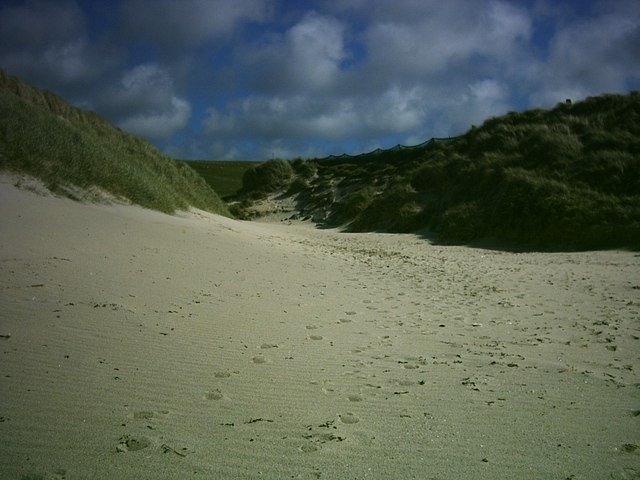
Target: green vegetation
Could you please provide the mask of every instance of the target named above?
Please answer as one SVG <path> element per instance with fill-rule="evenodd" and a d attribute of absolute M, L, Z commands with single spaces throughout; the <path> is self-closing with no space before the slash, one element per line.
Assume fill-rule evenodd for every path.
<path fill-rule="evenodd" d="M 274 159 L 258 164 L 245 171 L 242 180 L 242 192 L 249 192 L 256 197 L 261 197 L 290 185 L 292 179 L 294 174 L 294 170 L 291 163 L 280 159 Z"/>
<path fill-rule="evenodd" d="M 442 243 L 468 243 L 488 240 L 510 248 L 571 250 L 602 248 L 640 248 L 640 92 L 627 95 L 604 95 L 573 104 L 561 104 L 551 110 L 532 110 L 490 119 L 459 137 L 445 141 L 428 142 L 417 148 L 397 148 L 354 157 L 336 157 L 305 162 L 316 166 L 313 175 L 302 180 L 295 172 L 284 189 L 297 194 L 299 214 L 331 226 L 342 226 L 352 231 L 421 232 Z"/>
<path fill-rule="evenodd" d="M 98 187 L 114 195 L 145 207 L 169 213 L 192 206 L 229 216 L 227 208 L 217 195 L 195 171 L 185 164 L 161 155 L 153 146 L 114 127 L 94 113 L 74 108 L 52 93 L 39 90 L 0 71 L 0 170 L 28 174 L 41 180 L 54 192 L 69 194 L 71 185 L 82 188 Z"/>
<path fill-rule="evenodd" d="M 245 172 L 258 164 L 256 162 L 240 161 L 198 161 L 186 160 L 185 163 L 202 176 L 207 183 L 223 198 L 230 197 L 238 193 L 242 186 L 242 179 Z"/>

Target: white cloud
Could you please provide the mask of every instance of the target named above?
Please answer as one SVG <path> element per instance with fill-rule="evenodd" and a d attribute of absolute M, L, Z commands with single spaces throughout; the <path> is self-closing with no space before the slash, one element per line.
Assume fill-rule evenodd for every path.
<path fill-rule="evenodd" d="M 633 10 L 626 8 L 591 19 L 568 25 L 560 30 L 551 42 L 549 58 L 541 71 L 540 83 L 532 98 L 534 102 L 547 106 L 552 105 L 567 98 L 580 99 L 590 95 L 596 95 L 608 92 L 623 92 L 630 88 L 630 82 L 640 80 L 640 7 Z"/>
<path fill-rule="evenodd" d="M 258 91 L 271 93 L 280 92 L 326 90 L 336 85 L 339 79 L 341 62 L 347 59 L 349 55 L 345 46 L 345 26 L 335 18 L 318 14 L 314 12 L 309 12 L 283 34 L 268 36 L 256 44 L 245 46 L 237 52 L 238 63 L 242 66 L 243 78 L 252 78 L 252 87 Z"/>
<path fill-rule="evenodd" d="M 456 135 L 489 117 L 514 109 L 552 105 L 569 97 L 575 100 L 609 91 L 622 92 L 640 86 L 640 9 L 636 0 L 571 2 L 500 0 L 311 0 L 304 2 L 265 0 L 117 0 L 116 6 L 73 0 L 23 0 L 0 6 L 0 67 L 41 87 L 51 89 L 77 105 L 97 111 L 119 126 L 152 140 L 161 140 L 166 148 L 200 157 L 255 158 L 261 155 L 320 155 L 389 146 L 395 143 L 418 143 L 432 136 Z M 202 130 L 196 136 L 171 137 L 196 121 L 188 131 Z"/>
<path fill-rule="evenodd" d="M 158 65 L 153 63 L 145 63 L 134 67 L 123 74 L 120 83 L 104 94 L 99 105 L 100 110 L 108 113 L 120 127 L 132 133 L 153 140 L 162 140 L 169 137 L 186 126 L 190 118 L 192 109 L 190 103 L 186 100 L 178 97 L 174 91 L 174 85 L 169 73 Z"/>
<path fill-rule="evenodd" d="M 86 20 L 83 13 L 74 1 L 42 1 L 28 1 L 22 4 L 13 5 L 4 5 L 0 10 L 0 43 L 3 49 L 14 48 L 27 49 L 40 48 L 54 44 L 63 44 L 74 40 L 85 32 Z"/>
<path fill-rule="evenodd" d="M 426 118 L 426 94 L 423 87 L 416 86 L 405 89 L 396 86 L 392 86 L 377 98 L 368 99 L 360 106 L 361 120 L 370 131 L 369 135 L 394 134 L 413 130 L 422 126 Z"/>
<path fill-rule="evenodd" d="M 425 110 L 424 91 L 417 87 L 404 90 L 394 85 L 380 96 L 359 98 L 327 96 L 319 97 L 295 95 L 289 96 L 252 96 L 235 103 L 224 113 L 216 109 L 209 109 L 207 117 L 203 123 L 206 132 L 214 137 L 241 138 L 249 132 L 254 137 L 259 137 L 266 140 L 285 139 L 306 139 L 319 138 L 337 141 L 352 139 L 365 139 L 383 135 L 393 134 L 421 127 L 426 117 Z"/>
<path fill-rule="evenodd" d="M 266 0 L 128 0 L 121 3 L 124 27 L 130 36 L 155 42 L 170 50 L 199 45 L 206 41 L 230 35 L 240 22 L 262 21 L 269 16 L 269 4 Z"/>
<path fill-rule="evenodd" d="M 127 117 L 119 123 L 120 127 L 129 132 L 149 139 L 160 140 L 167 139 L 178 131 L 184 128 L 187 124 L 191 114 L 191 107 L 189 103 L 176 97 L 171 97 L 169 107 L 165 106 L 161 111 L 148 111 Z"/>
<path fill-rule="evenodd" d="M 10 73 L 14 74 L 47 88 L 61 90 L 61 93 L 72 92 L 88 82 L 94 81 L 113 65 L 116 55 L 113 49 L 90 44 L 87 32 L 87 20 L 83 12 L 74 1 L 42 1 L 29 1 L 17 6 L 5 6 L 0 9 L 0 65 Z"/>
<path fill-rule="evenodd" d="M 370 25 L 365 34 L 366 43 L 372 70 L 381 71 L 386 69 L 389 76 L 408 75 L 413 77 L 438 74 L 468 64 L 469 60 L 481 55 L 491 62 L 504 63 L 513 58 L 525 45 L 531 34 L 532 28 L 531 19 L 525 10 L 514 5 L 499 1 L 483 2 L 472 2 L 451 0 L 446 2 L 395 2 L 378 11 L 374 9 Z"/>
<path fill-rule="evenodd" d="M 521 53 L 531 35 L 532 22 L 525 10 L 504 2 L 494 1 L 481 3 L 409 1 L 395 3 L 374 1 L 366 15 L 370 19 L 360 37 L 367 55 L 346 66 L 353 55 L 347 42 L 354 34 L 344 20 L 312 12 L 305 15 L 282 35 L 272 37 L 266 44 L 252 50 L 242 50 L 243 72 L 256 74 L 255 92 L 222 107 L 210 110 L 203 124 L 206 136 L 233 142 L 251 136 L 263 142 L 283 141 L 294 142 L 317 139 L 336 142 L 356 141 L 362 144 L 379 144 L 381 138 L 400 137 L 413 140 L 418 136 L 443 136 L 461 133 L 473 123 L 508 110 L 510 90 L 498 70 L 514 59 L 525 58 Z M 339 10 L 333 2 L 334 11 L 346 11 L 344 4 Z"/>
<path fill-rule="evenodd" d="M 323 87 L 331 84 L 339 70 L 339 63 L 346 58 L 343 35 L 343 26 L 333 18 L 320 16 L 312 12 L 305 17 L 302 21 L 290 29 L 287 34 L 288 50 L 291 56 L 288 60 L 288 71 L 296 77 L 298 82 L 316 87 Z"/>

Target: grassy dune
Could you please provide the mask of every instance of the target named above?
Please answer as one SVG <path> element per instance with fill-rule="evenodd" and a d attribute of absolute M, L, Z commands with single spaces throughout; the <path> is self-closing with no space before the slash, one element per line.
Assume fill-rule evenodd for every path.
<path fill-rule="evenodd" d="M 640 94 L 635 92 L 628 95 L 604 95 L 573 104 L 561 104 L 551 110 L 532 110 L 490 119 L 459 137 L 443 142 L 434 142 L 415 149 L 395 149 L 352 157 L 338 157 L 309 161 L 318 171 L 312 179 L 293 178 L 300 212 L 330 226 L 344 226 L 350 231 L 421 232 L 443 243 L 471 243 L 486 240 L 512 248 L 574 250 L 601 248 L 640 248 Z"/>
<path fill-rule="evenodd" d="M 96 187 L 145 207 L 169 213 L 192 206 L 220 214 L 229 215 L 227 208 L 218 196 L 198 174 L 187 165 L 164 156 L 153 146 L 114 127 L 95 113 L 74 108 L 52 93 L 37 89 L 0 71 L 0 170 L 31 175 L 41 180 L 54 192 L 71 194 L 71 187 L 87 188 Z"/>

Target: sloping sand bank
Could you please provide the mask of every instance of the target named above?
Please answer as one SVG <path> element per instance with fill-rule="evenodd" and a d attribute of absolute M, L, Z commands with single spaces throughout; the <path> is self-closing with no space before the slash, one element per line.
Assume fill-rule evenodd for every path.
<path fill-rule="evenodd" d="M 0 191 L 0 478 L 113 479 L 213 478 L 624 479 L 640 478 L 640 256 L 634 252 L 541 253 L 521 254 L 457 247 L 438 247 L 411 235 L 344 234 L 293 226 L 238 222 L 197 211 L 173 217 L 130 206 L 87 205 L 16 189 L 5 176 Z"/>

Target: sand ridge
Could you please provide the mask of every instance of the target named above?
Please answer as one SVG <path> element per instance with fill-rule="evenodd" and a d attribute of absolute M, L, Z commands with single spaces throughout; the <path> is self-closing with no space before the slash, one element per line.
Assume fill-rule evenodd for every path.
<path fill-rule="evenodd" d="M 239 222 L 197 211 L 170 216 L 131 206 L 86 204 L 16 189 L 6 177 L 0 184 L 0 357 L 0 478 L 380 478 L 639 478 L 640 257 L 634 252 L 514 253 L 458 247 L 439 247 L 412 235 L 349 234 L 294 225 Z"/>

